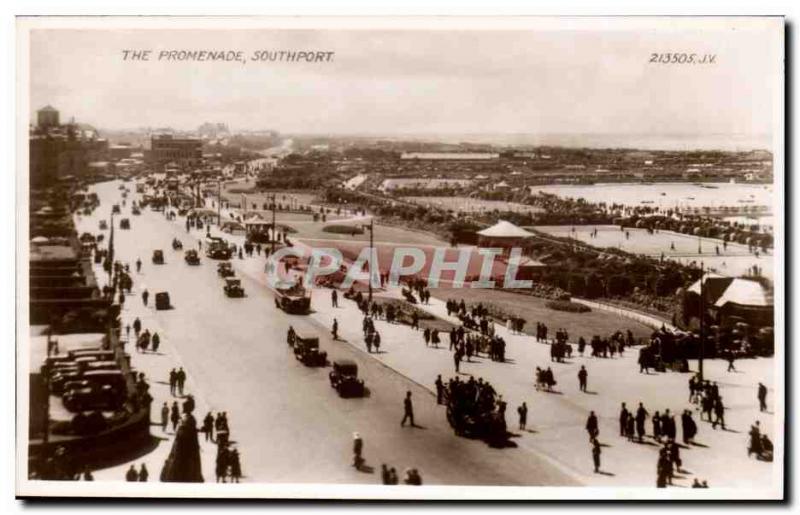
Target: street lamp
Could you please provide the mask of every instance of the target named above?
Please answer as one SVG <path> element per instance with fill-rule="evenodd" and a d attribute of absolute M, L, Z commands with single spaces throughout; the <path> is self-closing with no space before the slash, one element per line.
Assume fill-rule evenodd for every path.
<path fill-rule="evenodd" d="M 368 230 L 370 235 L 369 244 L 370 253 L 369 266 L 368 291 L 368 302 L 371 303 L 373 298 L 372 277 L 373 272 L 372 267 L 372 256 L 374 245 L 374 218 L 371 218 L 369 225 L 364 225 L 363 227 Z"/>

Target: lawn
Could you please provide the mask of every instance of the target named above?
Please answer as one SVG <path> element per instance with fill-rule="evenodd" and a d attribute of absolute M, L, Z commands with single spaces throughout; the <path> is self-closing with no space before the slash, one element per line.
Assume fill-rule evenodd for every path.
<path fill-rule="evenodd" d="M 588 342 L 593 335 L 607 336 L 618 330 L 631 330 L 635 338 L 648 338 L 653 331 L 646 326 L 635 321 L 608 312 L 596 310 L 585 313 L 570 313 L 546 308 L 546 299 L 495 289 L 445 288 L 431 289 L 432 296 L 442 300 L 452 299 L 463 300 L 468 304 L 481 302 L 485 305 L 491 305 L 504 312 L 527 320 L 524 331 L 529 334 L 535 335 L 537 321 L 545 323 L 549 330 L 548 337 L 552 336 L 557 328 L 566 328 L 572 342 L 582 335 Z"/>

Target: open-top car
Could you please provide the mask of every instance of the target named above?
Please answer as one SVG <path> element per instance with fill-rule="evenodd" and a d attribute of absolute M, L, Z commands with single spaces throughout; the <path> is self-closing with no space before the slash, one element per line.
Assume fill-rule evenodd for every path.
<path fill-rule="evenodd" d="M 308 314 L 310 310 L 311 298 L 310 293 L 299 283 L 293 286 L 285 288 L 278 286 L 275 290 L 276 295 L 275 300 L 276 307 L 290 314 Z"/>
<path fill-rule="evenodd" d="M 358 366 L 354 361 L 345 359 L 334 360 L 333 369 L 329 374 L 330 384 L 338 393 L 342 397 L 360 397 L 364 395 L 364 381 L 358 378 Z"/>
<path fill-rule="evenodd" d="M 225 294 L 229 297 L 244 297 L 244 290 L 241 284 L 241 280 L 237 278 L 231 278 L 226 278 L 225 283 L 224 290 Z"/>
<path fill-rule="evenodd" d="M 121 213 L 121 209 L 119 204 L 114 204 L 112 207 L 112 214 L 119 214 Z"/>
<path fill-rule="evenodd" d="M 173 238 L 172 242 L 172 246 L 173 250 L 179 250 L 183 249 L 183 245 L 181 241 L 176 238 Z"/>
<path fill-rule="evenodd" d="M 99 223 L 99 229 L 102 230 L 106 230 L 108 229 L 108 225 L 106 220 L 100 220 Z"/>
<path fill-rule="evenodd" d="M 319 349 L 319 339 L 315 337 L 305 338 L 298 336 L 295 338 L 294 351 L 295 357 L 305 365 L 308 366 L 325 366 L 327 363 L 327 353 Z"/>
<path fill-rule="evenodd" d="M 158 292 L 155 296 L 155 302 L 157 310 L 166 310 L 171 308 L 169 293 L 167 292 Z"/>
<path fill-rule="evenodd" d="M 152 262 L 155 264 L 160 264 L 158 265 L 164 264 L 164 260 L 163 251 L 161 250 L 155 250 L 153 251 Z"/>
<path fill-rule="evenodd" d="M 120 229 L 125 230 L 129 230 L 130 228 L 130 221 L 128 218 L 124 218 L 120 220 Z"/>
<path fill-rule="evenodd" d="M 131 210 L 131 212 L 133 215 L 137 215 L 137 216 L 141 214 L 141 212 L 138 206 L 134 205 Z"/>
<path fill-rule="evenodd" d="M 200 258 L 196 249 L 192 249 L 185 251 L 185 261 L 190 265 L 200 265 Z"/>
<path fill-rule="evenodd" d="M 235 273 L 230 262 L 222 262 L 218 264 L 217 269 L 219 276 L 224 278 L 231 277 L 235 275 Z"/>

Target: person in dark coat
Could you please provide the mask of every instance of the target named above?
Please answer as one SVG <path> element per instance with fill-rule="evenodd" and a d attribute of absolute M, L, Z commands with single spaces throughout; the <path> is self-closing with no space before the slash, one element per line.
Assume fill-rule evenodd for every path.
<path fill-rule="evenodd" d="M 642 442 L 645 434 L 645 423 L 647 418 L 649 414 L 640 401 L 636 414 L 636 430 L 638 437 L 639 442 Z"/>
<path fill-rule="evenodd" d="M 585 392 L 587 391 L 588 377 L 588 373 L 583 365 L 582 366 L 578 373 L 579 387 L 580 391 Z"/>
<path fill-rule="evenodd" d="M 766 401 L 767 395 L 767 389 L 765 385 L 759 382 L 758 389 L 758 397 L 760 409 L 761 413 L 767 411 L 767 405 Z"/>
<path fill-rule="evenodd" d="M 175 401 L 172 406 L 170 418 L 172 423 L 174 433 L 177 429 L 177 427 L 180 420 L 180 415 L 177 401 Z"/>
<path fill-rule="evenodd" d="M 138 476 L 138 481 L 141 482 L 147 482 L 149 477 L 149 473 L 144 463 L 142 463 L 140 469 Z"/>
<path fill-rule="evenodd" d="M 692 417 L 692 414 L 690 410 L 685 410 L 683 413 L 681 418 L 682 422 L 682 439 L 685 444 L 690 444 L 697 432 L 697 426 Z"/>
<path fill-rule="evenodd" d="M 158 349 L 160 345 L 160 337 L 157 332 L 154 332 L 151 339 L 153 352 L 158 352 Z"/>
<path fill-rule="evenodd" d="M 229 457 L 229 461 L 231 482 L 239 483 L 242 476 L 241 468 L 240 455 L 238 449 L 235 448 L 230 451 Z"/>
<path fill-rule="evenodd" d="M 594 467 L 594 472 L 599 473 L 601 465 L 601 456 L 602 450 L 599 442 L 596 438 L 592 438 L 592 455 Z"/>
<path fill-rule="evenodd" d="M 521 406 L 518 407 L 519 421 L 519 429 L 524 431 L 526 428 L 528 410 L 527 406 L 524 401 Z"/>
<path fill-rule="evenodd" d="M 661 416 L 657 410 L 652 417 L 653 431 L 653 436 L 656 441 L 660 442 L 662 434 L 662 425 Z"/>
<path fill-rule="evenodd" d="M 203 421 L 203 425 L 202 430 L 205 434 L 205 441 L 214 441 L 214 418 L 210 410 L 205 417 Z"/>
<path fill-rule="evenodd" d="M 135 465 L 132 464 L 126 473 L 125 478 L 127 482 L 137 482 L 138 480 L 138 473 L 135 468 Z"/>
<path fill-rule="evenodd" d="M 404 405 L 404 414 L 403 418 L 401 422 L 401 428 L 405 423 L 409 419 L 411 427 L 416 427 L 414 420 L 413 405 L 411 399 L 411 392 L 407 390 L 406 396 L 403 403 Z"/>
<path fill-rule="evenodd" d="M 596 438 L 599 434 L 599 426 L 597 417 L 593 411 L 591 411 L 586 423 L 586 429 L 589 436 L 590 441 Z"/>
<path fill-rule="evenodd" d="M 626 425 L 629 413 L 626 407 L 626 403 L 623 402 L 621 405 L 621 409 L 619 417 L 619 435 L 624 436 L 626 432 Z"/>
<path fill-rule="evenodd" d="M 437 404 L 443 404 L 444 386 L 441 376 L 439 373 L 435 382 L 437 399 Z"/>

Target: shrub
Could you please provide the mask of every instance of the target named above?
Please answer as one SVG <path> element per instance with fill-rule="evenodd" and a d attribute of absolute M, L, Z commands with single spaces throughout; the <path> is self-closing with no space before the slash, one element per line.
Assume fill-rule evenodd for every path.
<path fill-rule="evenodd" d="M 348 234 L 352 235 L 359 234 L 363 234 L 364 230 L 360 226 L 342 225 L 328 225 L 322 228 L 323 232 L 333 233 L 338 234 Z"/>
<path fill-rule="evenodd" d="M 573 302 L 566 300 L 555 300 L 546 302 L 546 306 L 551 309 L 568 312 L 575 313 L 583 313 L 591 311 L 591 310 L 588 306 L 578 303 Z"/>

